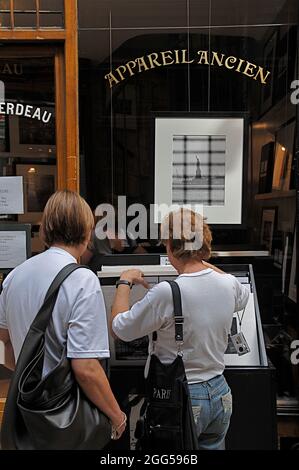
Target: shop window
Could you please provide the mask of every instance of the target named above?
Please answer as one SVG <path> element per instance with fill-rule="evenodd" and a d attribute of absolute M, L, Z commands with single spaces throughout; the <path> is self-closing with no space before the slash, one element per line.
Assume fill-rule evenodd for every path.
<path fill-rule="evenodd" d="M 155 173 L 154 169 L 155 147 L 154 117 L 160 113 L 173 117 L 184 115 L 214 117 L 218 113 L 231 117 L 242 114 L 247 122 L 248 138 L 244 141 L 248 169 L 244 178 L 245 196 L 244 227 L 212 227 L 214 246 L 234 250 L 238 247 L 261 251 L 268 255 L 261 258 L 253 257 L 246 261 L 253 264 L 262 321 L 264 328 L 268 355 L 276 367 L 278 380 L 278 411 L 283 415 L 284 403 L 288 401 L 293 410 L 299 408 L 298 370 L 290 361 L 292 341 L 298 338 L 298 310 L 295 286 L 296 258 L 295 227 L 296 208 L 295 159 L 298 132 L 297 107 L 291 102 L 292 82 L 299 77 L 295 66 L 298 59 L 298 0 L 292 0 L 250 0 L 177 1 L 169 8 L 168 2 L 142 1 L 128 1 L 124 12 L 122 1 L 104 1 L 99 5 L 94 1 L 79 1 L 80 120 L 81 165 L 85 176 L 81 186 L 82 192 L 94 209 L 99 203 L 115 201 L 117 195 L 126 195 L 128 203 L 141 202 L 147 206 L 154 201 Z M 201 63 L 160 65 L 138 72 L 120 69 L 126 75 L 110 86 L 106 75 L 134 60 L 152 53 L 188 50 L 188 58 L 202 57 Z M 219 55 L 212 62 L 213 51 Z M 204 51 L 200 57 L 198 51 Z"/>
<path fill-rule="evenodd" d="M 39 0 L 39 22 L 41 28 L 51 28 L 49 27 L 64 28 L 64 0 Z"/>
<path fill-rule="evenodd" d="M 1 180 L 3 185 L 8 185 L 6 189 L 11 191 L 15 183 L 15 199 L 18 200 L 18 192 L 22 192 L 21 203 L 23 200 L 23 207 L 11 207 L 6 214 L 3 206 L 1 210 L 1 222 L 17 222 L 32 225 L 32 253 L 41 252 L 44 248 L 38 236 L 39 225 L 45 204 L 49 196 L 55 191 L 57 186 L 56 165 L 55 100 L 54 75 L 54 63 L 52 58 L 12 58 L 0 59 L 0 76 L 3 86 L 3 94 L 0 121 L 0 177 L 7 177 Z"/>
<path fill-rule="evenodd" d="M 33 29 L 44 28 L 64 28 L 64 0 L 14 0 L 11 4 L 10 0 L 0 0 L 0 27 L 7 28 Z M 12 5 L 13 7 L 13 11 L 11 11 Z"/>
<path fill-rule="evenodd" d="M 10 8 L 10 1 L 8 0 L 1 0 L 0 3 L 0 28 L 7 28 L 11 27 Z"/>

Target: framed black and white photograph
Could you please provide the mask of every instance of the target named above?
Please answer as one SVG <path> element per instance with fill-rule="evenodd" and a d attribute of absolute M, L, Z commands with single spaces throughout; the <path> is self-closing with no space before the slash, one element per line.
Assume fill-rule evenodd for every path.
<path fill-rule="evenodd" d="M 269 252 L 271 255 L 272 251 L 273 235 L 276 227 L 277 213 L 277 207 L 266 207 L 262 209 L 261 229 L 260 234 L 260 242 Z"/>
<path fill-rule="evenodd" d="M 269 38 L 265 45 L 263 53 L 265 70 L 270 71 L 270 80 L 263 86 L 261 94 L 261 113 L 265 112 L 272 106 L 273 100 L 274 83 L 275 75 L 275 62 L 277 43 L 277 31 L 275 31 Z"/>
<path fill-rule="evenodd" d="M 185 117 L 179 118 L 165 117 L 157 117 L 155 121 L 155 203 L 160 206 L 164 204 L 168 206 L 198 206 L 209 224 L 234 225 L 241 225 L 242 221 L 244 136 L 245 119 L 241 117 Z M 163 211 L 156 208 L 155 222 L 161 222 Z"/>

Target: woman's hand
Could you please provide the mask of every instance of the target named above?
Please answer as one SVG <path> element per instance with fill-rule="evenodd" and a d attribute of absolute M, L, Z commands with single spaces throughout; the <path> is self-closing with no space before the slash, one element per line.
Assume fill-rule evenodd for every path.
<path fill-rule="evenodd" d="M 114 422 L 111 422 L 112 426 L 112 430 L 111 437 L 112 440 L 118 440 L 122 435 L 126 428 L 127 417 L 125 413 L 123 411 L 121 414 L 121 418 Z"/>
<path fill-rule="evenodd" d="M 120 279 L 122 280 L 126 280 L 133 284 L 142 285 L 146 288 L 148 289 L 149 288 L 149 284 L 144 280 L 144 275 L 142 271 L 138 269 L 132 269 L 125 271 L 121 274 Z"/>

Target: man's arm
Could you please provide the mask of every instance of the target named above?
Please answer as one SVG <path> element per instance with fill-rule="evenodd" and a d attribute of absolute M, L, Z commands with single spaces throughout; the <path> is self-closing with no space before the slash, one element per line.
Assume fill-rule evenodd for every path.
<path fill-rule="evenodd" d="M 98 408 L 109 418 L 112 424 L 117 431 L 117 438 L 119 438 L 125 429 L 125 415 L 121 410 L 113 394 L 109 383 L 105 373 L 101 365 L 97 359 L 72 359 L 71 363 L 74 374 L 77 381 L 85 394 L 94 404 Z"/>
<path fill-rule="evenodd" d="M 10 339 L 9 333 L 7 329 L 1 328 L 0 329 L 0 341 L 4 342 L 5 352 L 5 364 L 4 362 L 5 367 L 11 370 L 15 370 L 15 359 L 12 345 Z"/>

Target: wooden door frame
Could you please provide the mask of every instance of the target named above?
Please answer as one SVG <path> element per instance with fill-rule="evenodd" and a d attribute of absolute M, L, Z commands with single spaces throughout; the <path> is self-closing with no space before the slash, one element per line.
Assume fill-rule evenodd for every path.
<path fill-rule="evenodd" d="M 18 28 L 9 30 L 0 29 L 0 40 L 5 46 L 5 42 L 18 46 L 26 46 L 26 50 L 30 50 L 33 57 L 43 51 L 46 57 L 53 53 L 55 68 L 55 94 L 56 116 L 56 134 L 58 189 L 67 189 L 79 191 L 79 127 L 78 104 L 78 33 L 77 0 L 64 0 L 65 10 L 65 28 L 48 30 L 42 29 L 23 30 Z M 45 43 L 49 46 L 47 51 Z"/>

